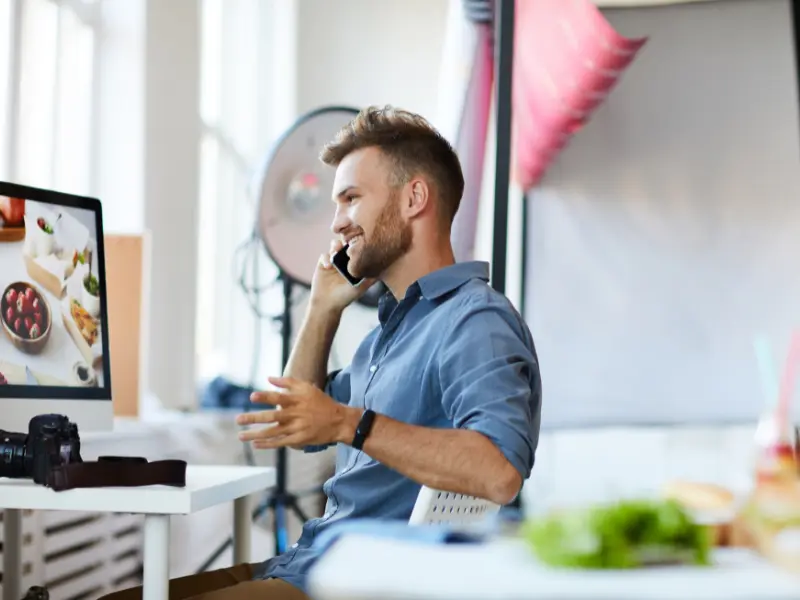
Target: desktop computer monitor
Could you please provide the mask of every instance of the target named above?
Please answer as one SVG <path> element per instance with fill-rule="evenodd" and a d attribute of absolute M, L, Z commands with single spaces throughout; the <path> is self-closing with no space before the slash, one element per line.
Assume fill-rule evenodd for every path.
<path fill-rule="evenodd" d="M 27 432 L 30 419 L 39 414 L 52 413 L 64 415 L 77 424 L 80 431 L 107 431 L 113 429 L 113 419 L 101 202 L 96 199 L 14 184 L 0 182 L 0 328 L 0 430 Z"/>

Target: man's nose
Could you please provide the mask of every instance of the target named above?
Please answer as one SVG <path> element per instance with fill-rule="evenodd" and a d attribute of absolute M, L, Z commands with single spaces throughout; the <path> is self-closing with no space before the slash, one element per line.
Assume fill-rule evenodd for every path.
<path fill-rule="evenodd" d="M 346 215 L 342 211 L 337 210 L 331 225 L 331 230 L 335 235 L 340 235 L 350 226 L 350 222 Z"/>

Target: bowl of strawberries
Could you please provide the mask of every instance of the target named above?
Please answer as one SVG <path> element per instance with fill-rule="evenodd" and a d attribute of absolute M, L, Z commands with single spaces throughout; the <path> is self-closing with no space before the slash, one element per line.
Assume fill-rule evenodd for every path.
<path fill-rule="evenodd" d="M 43 350 L 50 336 L 52 320 L 50 307 L 42 293 L 34 286 L 28 283 L 19 281 L 8 285 L 0 298 L 0 321 L 4 330 L 11 341 L 17 349 L 28 354 L 38 354 Z"/>

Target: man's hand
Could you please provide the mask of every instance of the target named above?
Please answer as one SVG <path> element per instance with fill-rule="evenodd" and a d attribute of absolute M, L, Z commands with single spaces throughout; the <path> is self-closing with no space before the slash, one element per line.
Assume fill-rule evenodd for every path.
<path fill-rule="evenodd" d="M 312 279 L 310 302 L 311 309 L 335 312 L 341 312 L 350 304 L 360 298 L 377 281 L 373 279 L 366 279 L 354 288 L 331 264 L 332 257 L 344 246 L 339 239 L 332 241 L 329 254 L 321 256 Z"/>
<path fill-rule="evenodd" d="M 325 445 L 341 441 L 350 441 L 354 436 L 360 415 L 358 411 L 341 404 L 310 383 L 287 377 L 271 377 L 267 380 L 281 391 L 254 392 L 250 397 L 253 402 L 273 405 L 281 409 L 241 414 L 236 421 L 240 425 L 265 424 L 269 427 L 258 429 L 253 428 L 239 434 L 241 441 L 252 441 L 255 448 L 262 449 L 270 449 L 285 446 L 299 449 L 309 445 Z"/>

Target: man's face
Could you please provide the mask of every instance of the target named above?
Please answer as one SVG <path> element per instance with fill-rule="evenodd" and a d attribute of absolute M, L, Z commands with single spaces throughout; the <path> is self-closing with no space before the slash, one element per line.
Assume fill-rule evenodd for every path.
<path fill-rule="evenodd" d="M 348 270 L 354 277 L 379 278 L 396 261 L 404 255 L 410 247 L 412 237 L 410 225 L 404 221 L 400 211 L 400 190 L 390 187 L 390 165 L 377 148 L 366 148 L 354 152 L 345 157 L 339 165 L 336 172 L 333 191 L 337 209 L 331 230 L 350 245 Z"/>

